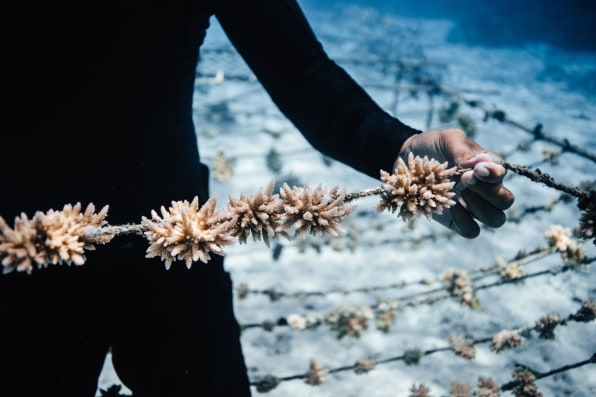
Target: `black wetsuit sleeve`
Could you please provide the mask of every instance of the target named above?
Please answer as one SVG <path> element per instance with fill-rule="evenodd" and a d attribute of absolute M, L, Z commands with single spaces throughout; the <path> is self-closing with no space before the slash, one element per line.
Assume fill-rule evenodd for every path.
<path fill-rule="evenodd" d="M 391 171 L 401 146 L 408 136 L 421 132 L 406 125 L 383 110 L 372 99 L 344 70 L 328 57 L 295 0 L 220 0 L 215 15 L 230 40 L 279 108 L 316 149 L 374 178 L 378 178 L 380 169 Z"/>

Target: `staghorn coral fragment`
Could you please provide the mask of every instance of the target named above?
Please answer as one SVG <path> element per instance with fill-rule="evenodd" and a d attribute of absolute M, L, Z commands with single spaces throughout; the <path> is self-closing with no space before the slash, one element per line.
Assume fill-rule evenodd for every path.
<path fill-rule="evenodd" d="M 307 324 L 307 319 L 303 316 L 299 314 L 294 313 L 289 315 L 286 318 L 287 323 L 290 327 L 291 328 L 295 330 L 303 330 L 307 328 L 308 322 Z"/>
<path fill-rule="evenodd" d="M 390 332 L 392 325 L 397 315 L 396 311 L 388 305 L 381 305 L 375 312 L 375 320 L 376 328 L 381 331 L 386 333 Z"/>
<path fill-rule="evenodd" d="M 343 232 L 339 225 L 345 216 L 349 215 L 356 207 L 345 202 L 345 189 L 341 190 L 336 186 L 328 190 L 319 184 L 314 190 L 307 186 L 290 188 L 285 182 L 280 189 L 280 195 L 283 201 L 283 210 L 276 218 L 280 223 L 277 232 L 287 235 L 287 230 L 294 227 L 296 235 L 305 235 L 330 234 L 336 236 Z"/>
<path fill-rule="evenodd" d="M 451 334 L 449 337 L 449 342 L 453 351 L 454 351 L 456 355 L 461 357 L 467 360 L 471 360 L 475 358 L 476 352 L 473 343 L 455 334 Z"/>
<path fill-rule="evenodd" d="M 570 229 L 562 226 L 563 225 L 551 225 L 544 234 L 550 246 L 554 248 L 561 253 L 561 257 L 566 261 L 570 260 L 579 261 L 585 258 L 586 254 L 584 249 L 578 241 L 570 239 L 572 234 Z"/>
<path fill-rule="evenodd" d="M 480 376 L 477 383 L 478 393 L 477 392 L 478 397 L 498 397 L 500 394 L 500 386 L 496 384 L 492 378 L 487 378 Z"/>
<path fill-rule="evenodd" d="M 567 248 L 571 242 L 571 230 L 561 225 L 551 225 L 545 233 L 545 237 L 551 246 L 561 252 L 566 252 Z"/>
<path fill-rule="evenodd" d="M 518 331 L 512 330 L 503 330 L 494 335 L 489 349 L 497 353 L 500 353 L 505 350 L 519 346 L 524 342 L 524 338 L 520 335 Z"/>
<path fill-rule="evenodd" d="M 509 263 L 500 258 L 497 258 L 496 265 L 498 269 L 501 280 L 505 281 L 509 280 L 513 280 L 521 278 L 526 275 L 526 273 L 519 263 L 515 262 Z"/>
<path fill-rule="evenodd" d="M 281 212 L 283 203 L 278 194 L 272 195 L 274 184 L 272 181 L 265 190 L 259 190 L 257 194 L 253 196 L 246 196 L 242 194 L 239 199 L 230 198 L 228 205 L 227 216 L 231 219 L 229 232 L 231 236 L 237 237 L 240 243 L 246 243 L 249 236 L 252 236 L 254 242 L 262 239 L 269 248 L 270 240 L 278 237 L 277 227 L 279 226 L 275 215 Z"/>
<path fill-rule="evenodd" d="M 577 313 L 573 314 L 570 318 L 571 319 L 578 322 L 590 322 L 596 319 L 596 303 L 591 300 L 586 300 L 582 302 L 582 306 Z"/>
<path fill-rule="evenodd" d="M 2 257 L 3 273 L 9 273 L 13 271 L 24 271 L 29 273 L 33 270 L 35 266 L 43 266 L 46 261 L 46 254 L 40 227 L 38 226 L 35 218 L 30 220 L 24 212 L 20 216 L 16 217 L 14 223 L 14 229 L 9 227 L 1 216 L 0 219 L 0 229 L 2 233 L 0 236 L 0 253 Z"/>
<path fill-rule="evenodd" d="M 329 371 L 313 359 L 310 362 L 309 370 L 305 382 L 310 385 L 320 385 L 324 380 Z"/>
<path fill-rule="evenodd" d="M 241 300 L 246 299 L 250 291 L 249 288 L 248 284 L 244 283 L 240 283 L 237 289 L 237 291 L 236 295 L 238 300 Z"/>
<path fill-rule="evenodd" d="M 52 209 L 45 213 L 38 210 L 30 220 L 25 213 L 15 218 L 14 229 L 10 228 L 0 216 L 0 254 L 2 258 L 3 272 L 8 273 L 15 270 L 31 273 L 35 267 L 45 267 L 51 264 L 83 265 L 86 261 L 85 250 L 94 250 L 96 243 L 104 244 L 110 241 L 113 235 L 105 235 L 98 237 L 96 231 L 106 224 L 105 218 L 109 208 L 105 205 L 99 213 L 95 213 L 95 206 L 91 202 L 81 214 L 81 202 L 74 205 L 66 204 L 60 212 Z"/>
<path fill-rule="evenodd" d="M 536 321 L 535 329 L 539 334 L 540 339 L 555 339 L 555 332 L 554 334 L 555 328 L 562 322 L 557 315 L 553 313 L 550 313 Z"/>
<path fill-rule="evenodd" d="M 337 338 L 341 339 L 345 336 L 351 336 L 356 338 L 360 337 L 363 331 L 367 329 L 369 320 L 375 315 L 371 308 L 366 306 L 355 305 L 344 309 L 339 309 L 331 313 L 325 318 L 325 322 L 329 325 L 331 329 L 338 332 Z"/>
<path fill-rule="evenodd" d="M 450 393 L 450 397 L 472 397 L 472 390 L 470 386 L 465 384 L 461 384 L 454 381 L 451 385 Z"/>
<path fill-rule="evenodd" d="M 234 158 L 227 157 L 224 151 L 220 149 L 216 151 L 212 166 L 214 179 L 218 181 L 227 181 L 232 179 L 234 175 L 233 168 L 237 160 Z"/>
<path fill-rule="evenodd" d="M 393 174 L 380 170 L 384 190 L 381 194 L 381 200 L 377 207 L 378 212 L 387 210 L 393 213 L 398 212 L 398 216 L 407 222 L 421 213 L 430 220 L 433 213 L 439 214 L 456 203 L 451 198 L 456 194 L 451 190 L 456 183 L 448 179 L 457 172 L 457 167 L 447 168 L 448 162 L 440 163 L 434 159 L 430 159 L 426 156 L 421 158 L 410 153 L 406 163 L 402 158 L 398 158 L 398 164 Z"/>
<path fill-rule="evenodd" d="M 513 373 L 513 377 L 516 383 L 511 393 L 516 397 L 542 397 L 542 395 L 535 384 L 536 376 L 531 372 L 529 370 L 522 367 L 517 367 Z"/>
<path fill-rule="evenodd" d="M 476 309 L 480 307 L 480 303 L 476 295 L 472 279 L 468 271 L 459 273 L 449 269 L 442 277 L 443 281 L 448 285 L 448 290 L 453 297 L 459 300 L 460 303 L 473 309 Z"/>
<path fill-rule="evenodd" d="M 82 265 L 85 261 L 84 250 L 92 250 L 96 247 L 92 244 L 85 242 L 84 238 L 89 230 L 91 236 L 94 227 L 100 227 L 106 223 L 104 219 L 107 214 L 107 206 L 98 214 L 94 214 L 95 208 L 92 203 L 88 205 L 84 213 L 81 214 L 81 204 L 78 203 L 73 206 L 69 204 L 65 205 L 61 211 L 49 210 L 47 213 L 38 215 L 39 222 L 45 236 L 45 245 L 47 249 L 48 263 L 54 264 L 63 263 Z"/>
<path fill-rule="evenodd" d="M 354 372 L 357 374 L 363 374 L 367 373 L 371 371 L 375 368 L 375 362 L 372 360 L 368 358 L 365 358 L 358 360 L 355 364 Z"/>
<path fill-rule="evenodd" d="M 146 258 L 159 257 L 165 264 L 168 270 L 174 260 L 183 260 L 189 269 L 193 262 L 201 261 L 206 264 L 211 258 L 210 253 L 225 255 L 222 247 L 232 243 L 233 239 L 229 233 L 229 221 L 222 220 L 215 210 L 216 200 L 212 197 L 199 208 L 199 201 L 196 195 L 192 202 L 185 201 L 172 201 L 170 208 L 161 207 L 161 216 L 153 210 L 151 219 L 143 217 L 141 222 L 146 229 L 144 234 L 150 245 L 146 252 Z"/>
<path fill-rule="evenodd" d="M 419 386 L 414 385 L 411 387 L 409 396 L 407 397 L 431 397 L 430 393 L 430 389 L 423 384 L 417 385 Z"/>

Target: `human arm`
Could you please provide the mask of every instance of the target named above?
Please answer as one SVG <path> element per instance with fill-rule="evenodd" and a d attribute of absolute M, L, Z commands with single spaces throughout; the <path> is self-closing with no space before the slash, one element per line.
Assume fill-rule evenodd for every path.
<path fill-rule="evenodd" d="M 501 185 L 506 170 L 494 162 L 497 154 L 484 155 L 471 160 L 473 156 L 487 151 L 468 139 L 461 130 L 430 131 L 423 134 L 419 131 L 404 124 L 381 109 L 359 85 L 340 67 L 329 59 L 294 0 L 222 0 L 215 14 L 233 44 L 246 61 L 278 107 L 296 126 L 316 149 L 378 180 L 380 170 L 392 171 L 397 157 L 411 152 L 421 156 L 427 155 L 441 162 L 448 161 L 451 166 L 474 167 L 474 171 L 465 173 L 457 185 L 458 204 L 434 219 L 465 237 L 473 238 L 479 234 L 479 227 L 474 218 L 493 227 L 501 226 L 505 219 L 504 210 L 513 203 L 513 195 Z"/>
<path fill-rule="evenodd" d="M 327 56 L 298 6 L 294 0 L 222 0 L 215 14 L 229 38 L 279 108 L 294 124 L 311 144 L 320 151 L 378 180 L 380 169 L 390 170 L 400 147 L 409 136 L 420 131 L 405 125 L 379 107 L 361 87 L 340 67 Z"/>

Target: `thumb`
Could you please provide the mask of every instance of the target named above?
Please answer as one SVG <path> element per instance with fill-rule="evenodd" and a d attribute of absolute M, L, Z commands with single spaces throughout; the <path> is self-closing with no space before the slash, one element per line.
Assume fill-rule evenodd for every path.
<path fill-rule="evenodd" d="M 467 158 L 462 156 L 463 160 L 458 163 L 461 167 L 466 168 L 474 168 L 474 166 L 482 162 L 498 162 L 502 160 L 502 158 L 496 154 L 488 151 L 484 150 L 480 152 L 472 152 L 467 154 Z"/>

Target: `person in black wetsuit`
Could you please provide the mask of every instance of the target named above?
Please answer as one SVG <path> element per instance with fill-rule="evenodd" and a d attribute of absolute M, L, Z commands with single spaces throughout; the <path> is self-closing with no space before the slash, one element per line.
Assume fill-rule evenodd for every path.
<path fill-rule="evenodd" d="M 110 224 L 132 223 L 173 200 L 190 200 L 197 195 L 203 203 L 208 197 L 208 170 L 200 161 L 191 111 L 198 53 L 211 17 L 216 17 L 232 42 L 276 104 L 316 149 L 377 179 L 380 169 L 391 170 L 398 156 L 411 152 L 475 169 L 463 175 L 461 195 L 467 204 L 454 207 L 438 220 L 469 239 L 479 234 L 478 221 L 497 228 L 505 222 L 504 210 L 513 203 L 513 195 L 501 184 L 506 171 L 492 160 L 497 156 L 467 139 L 461 130 L 419 132 L 383 111 L 348 74 L 326 55 L 295 0 L 108 0 L 96 6 L 85 2 L 29 2 L 13 16 L 11 43 L 4 47 L 1 55 L 4 103 L 0 118 L 2 137 L 0 160 L 0 214 L 9 224 L 15 216 L 61 208 L 68 203 L 94 203 L 97 209 L 109 204 Z M 232 284 L 219 256 L 202 266 L 173 265 L 168 271 L 158 258 L 145 259 L 146 242 L 141 236 L 120 236 L 89 254 L 85 266 L 50 266 L 30 273 L 14 272 L 0 276 L 1 360 L 0 393 L 7 396 L 93 396 L 106 354 L 110 348 L 119 379 L 138 396 L 249 396 L 250 388 L 240 344 L 240 334 L 232 306 Z"/>

